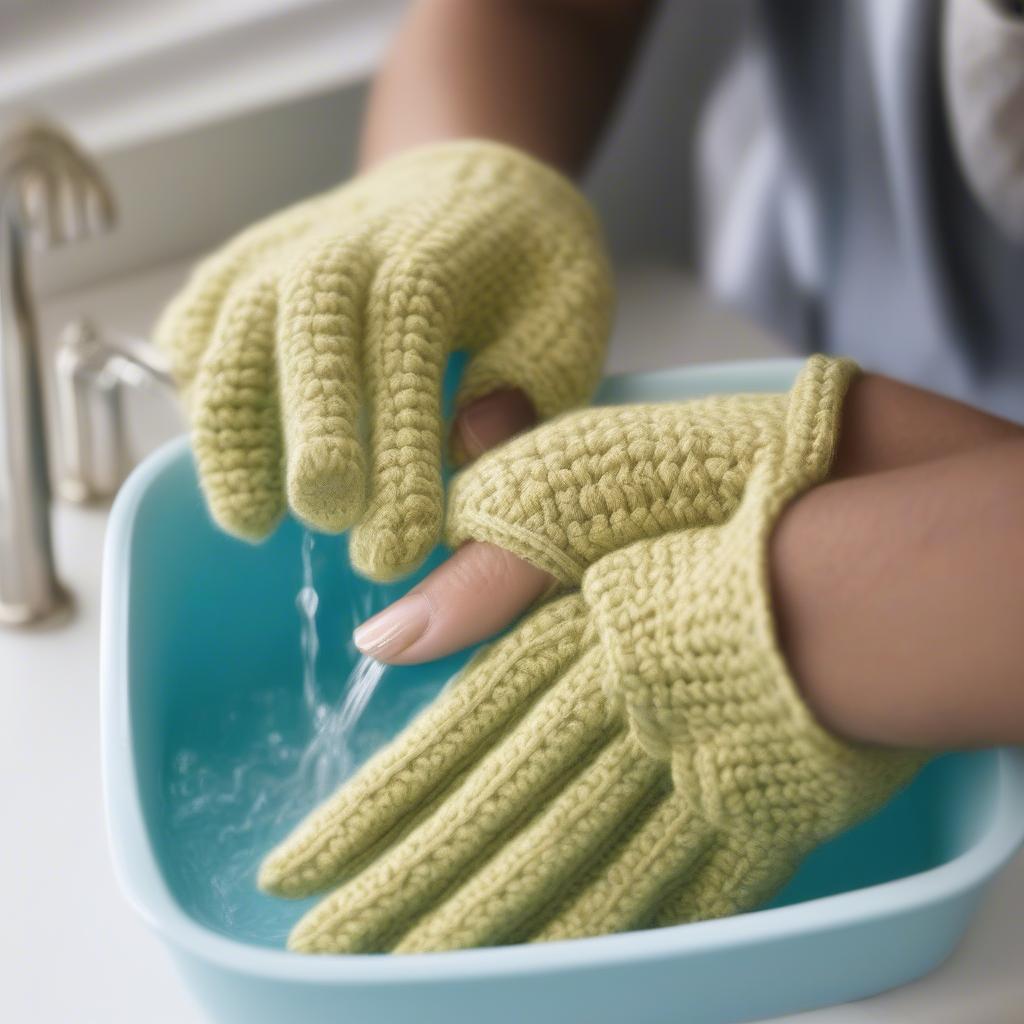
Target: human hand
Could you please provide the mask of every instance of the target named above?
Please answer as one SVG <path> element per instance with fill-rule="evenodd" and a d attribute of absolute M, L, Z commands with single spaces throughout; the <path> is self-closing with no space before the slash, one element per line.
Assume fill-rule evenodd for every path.
<path fill-rule="evenodd" d="M 414 569 L 439 539 L 443 506 L 441 470 L 441 383 L 446 356 L 457 347 L 471 352 L 455 405 L 461 410 L 492 392 L 520 392 L 541 419 L 586 401 L 599 377 L 610 321 L 611 279 L 595 219 L 583 196 L 555 171 L 514 150 L 487 142 L 454 142 L 409 151 L 332 192 L 297 205 L 248 230 L 198 267 L 188 285 L 167 310 L 156 332 L 186 401 L 200 480 L 214 519 L 227 531 L 253 541 L 268 534 L 288 508 L 319 531 L 337 532 L 353 526 L 350 549 L 354 567 L 374 579 L 390 579 Z M 368 427 L 367 452 L 359 423 L 364 412 Z"/>
<path fill-rule="evenodd" d="M 754 460 L 770 444 L 779 442 L 787 430 L 788 399 L 782 395 L 712 397 L 687 403 L 590 409 L 566 415 L 483 457 L 454 481 L 450 493 L 448 542 L 459 550 L 405 597 L 361 626 L 354 635 L 358 648 L 382 660 L 404 664 L 432 659 L 490 636 L 512 621 L 555 582 L 577 586 L 586 567 L 602 555 L 640 539 L 653 537 L 672 529 L 721 521 L 735 508 Z"/>
<path fill-rule="evenodd" d="M 402 665 L 435 659 L 487 638 L 511 623 L 554 583 L 554 578 L 524 559 L 491 543 L 470 540 L 462 544 L 451 558 L 422 581 L 407 598 L 402 598 L 357 632 L 356 644 L 381 659 Z M 863 374 L 853 381 L 843 407 L 843 422 L 829 479 L 836 480 L 886 474 L 932 461 L 971 452 L 1022 436 L 1020 427 L 944 397 L 874 374 Z M 805 575 L 814 576 L 815 558 L 793 559 L 787 533 L 787 554 L 779 568 L 788 580 L 797 564 L 805 567 Z M 847 723 L 844 733 L 864 733 L 863 722 Z M 788 584 L 777 596 L 788 606 L 794 601 Z M 829 499 L 816 493 L 803 500 L 814 506 Z M 865 498 L 865 507 L 878 509 L 878 498 Z M 846 693 L 864 693 L 864 686 L 844 689 Z M 830 705 L 821 712 L 831 719 L 835 717 Z M 783 607 L 785 621 L 790 618 L 790 610 Z M 863 488 L 872 494 L 876 485 Z M 862 555 L 854 559 L 863 565 Z"/>

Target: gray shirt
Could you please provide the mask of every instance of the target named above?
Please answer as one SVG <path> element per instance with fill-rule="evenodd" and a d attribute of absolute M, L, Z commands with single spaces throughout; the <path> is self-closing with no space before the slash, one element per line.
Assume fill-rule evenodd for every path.
<path fill-rule="evenodd" d="M 935 0 L 761 0 L 754 8 L 753 31 L 710 102 L 700 138 L 705 273 L 714 292 L 803 347 L 853 356 L 864 365 L 1024 422 L 1024 247 L 1002 229 L 972 190 L 956 156 L 942 82 L 941 37 L 943 6 Z"/>

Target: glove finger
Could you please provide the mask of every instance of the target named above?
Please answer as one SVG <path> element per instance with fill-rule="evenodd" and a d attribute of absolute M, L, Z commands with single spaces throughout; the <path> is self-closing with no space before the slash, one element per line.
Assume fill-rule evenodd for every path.
<path fill-rule="evenodd" d="M 296 515 L 316 529 L 337 533 L 353 524 L 363 512 L 365 493 L 365 461 L 359 431 L 361 377 L 359 349 L 364 327 L 363 310 L 372 267 L 372 255 L 361 237 L 325 242 L 297 263 L 282 280 L 278 338 L 286 445 L 288 502 Z"/>
<path fill-rule="evenodd" d="M 541 420 L 589 401 L 600 379 L 611 324 L 613 301 L 609 272 L 598 247 L 585 251 L 577 245 L 554 257 L 560 270 L 548 273 L 535 288 L 522 287 L 515 296 L 513 309 L 500 310 L 494 322 L 483 321 L 468 344 L 479 347 L 464 371 L 456 402 L 457 410 L 494 391 L 517 389 L 526 394 Z"/>
<path fill-rule="evenodd" d="M 609 717 L 600 685 L 601 654 L 595 646 L 541 697 L 522 721 L 476 768 L 437 810 L 399 843 L 348 883 L 330 895 L 300 921 L 290 936 L 289 947 L 302 952 L 369 952 L 390 950 L 421 914 L 442 899 L 460 879 L 471 875 L 486 859 L 540 811 L 554 793 L 586 765 L 623 727 Z"/>
<path fill-rule="evenodd" d="M 266 858 L 258 882 L 263 889 L 282 896 L 301 897 L 325 889 L 343 876 L 351 874 L 388 845 L 394 844 L 425 818 L 472 764 L 505 735 L 537 698 L 578 656 L 585 614 L 578 594 L 547 604 L 513 631 L 481 652 L 452 683 L 447 691 L 419 715 L 397 739 L 382 750 Z"/>
<path fill-rule="evenodd" d="M 371 293 L 368 310 L 364 366 L 369 404 L 371 461 L 370 496 L 365 516 L 353 531 L 350 546 L 351 561 L 359 571 L 376 580 L 390 580 L 412 571 L 438 542 L 443 514 L 443 487 L 441 474 L 442 390 L 443 369 L 454 325 L 454 302 L 444 262 L 433 257 L 428 243 L 416 255 L 390 259 L 380 268 Z"/>
<path fill-rule="evenodd" d="M 649 925 L 666 894 L 699 863 L 713 841 L 713 832 L 674 793 L 663 797 L 638 826 L 602 860 L 546 921 L 542 921 L 532 936 L 532 941 L 555 941 L 625 931 Z"/>
<path fill-rule="evenodd" d="M 228 298 L 221 311 L 212 339 L 201 360 L 192 391 L 192 442 L 202 488 L 213 518 L 226 532 L 255 541 L 269 534 L 284 513 L 282 478 L 282 443 L 274 350 L 276 301 L 273 289 L 264 281 L 254 281 Z"/>
<path fill-rule="evenodd" d="M 615 738 L 575 780 L 537 817 L 438 908 L 425 914 L 397 945 L 394 952 L 421 952 L 514 942 L 522 936 L 524 923 L 550 912 L 550 906 L 564 894 L 567 884 L 635 825 L 637 814 L 650 809 L 670 784 L 666 768 L 646 755 L 626 732 Z"/>
<path fill-rule="evenodd" d="M 754 910 L 766 903 L 790 878 L 798 865 L 798 859 L 785 850 L 781 854 L 774 844 L 760 844 L 744 838 L 726 836 L 717 842 L 698 872 L 689 881 L 667 896 L 656 914 L 656 925 L 661 926 L 714 919 Z"/>
<path fill-rule="evenodd" d="M 186 285 L 167 305 L 154 330 L 154 342 L 169 358 L 173 377 L 178 387 L 187 390 L 193 383 L 202 357 L 211 341 L 222 306 L 232 286 L 238 282 L 240 273 L 240 260 L 210 259 L 199 264 Z"/>
<path fill-rule="evenodd" d="M 246 280 L 258 275 L 270 281 L 269 273 L 260 273 L 261 266 L 266 271 L 268 258 L 286 246 L 296 246 L 315 223 L 316 211 L 312 202 L 291 208 L 242 232 L 217 253 L 201 261 L 194 269 L 185 286 L 167 306 L 154 331 L 154 341 L 169 357 L 174 378 L 179 388 L 188 389 L 194 380 L 201 359 L 212 339 L 223 306 L 232 291 L 244 286 Z"/>
<path fill-rule="evenodd" d="M 559 178 L 533 184 L 532 188 L 496 210 L 487 231 L 467 238 L 475 279 L 490 285 L 467 313 L 459 342 L 475 352 L 464 373 L 457 401 L 458 408 L 494 391 L 511 388 L 524 391 L 542 419 L 587 401 L 598 383 L 611 325 L 614 300 L 612 277 L 597 218 Z M 552 210 L 558 210 L 558 221 L 552 219 Z"/>

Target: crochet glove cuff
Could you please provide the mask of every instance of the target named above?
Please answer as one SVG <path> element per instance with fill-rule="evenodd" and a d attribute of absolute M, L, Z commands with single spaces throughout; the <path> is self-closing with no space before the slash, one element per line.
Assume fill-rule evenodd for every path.
<path fill-rule="evenodd" d="M 827 474 L 836 440 L 842 396 L 854 368 L 832 362 L 824 375 L 800 378 L 790 406 L 785 442 L 761 460 L 750 476 L 738 509 L 726 523 L 709 528 L 684 530 L 630 546 L 600 560 L 586 573 L 582 586 L 610 667 L 605 676 L 608 699 L 625 711 L 635 736 L 650 754 L 671 763 L 674 783 L 711 823 L 737 823 L 798 856 L 875 810 L 922 765 L 921 755 L 846 743 L 822 728 L 802 700 L 776 641 L 767 568 L 767 541 L 784 504 Z"/>

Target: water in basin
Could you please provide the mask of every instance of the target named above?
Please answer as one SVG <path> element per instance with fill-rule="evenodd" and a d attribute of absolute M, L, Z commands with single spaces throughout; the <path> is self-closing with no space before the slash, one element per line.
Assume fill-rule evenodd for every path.
<path fill-rule="evenodd" d="M 301 538 L 302 582 L 295 603 L 294 631 L 302 668 L 291 681 L 270 673 L 243 689 L 225 688 L 207 695 L 200 713 L 180 719 L 164 749 L 165 850 L 171 885 L 203 922 L 243 940 L 281 946 L 292 924 L 314 901 L 287 901 L 262 895 L 254 886 L 258 866 L 267 851 L 436 694 L 457 665 L 453 658 L 419 671 L 386 666 L 357 652 L 350 638 L 353 627 L 395 596 L 391 587 L 316 588 L 317 575 L 328 577 L 332 562 L 344 562 L 344 551 L 324 537 L 320 551 L 309 531 Z M 379 701 L 372 700 L 379 687 L 387 688 Z"/>

